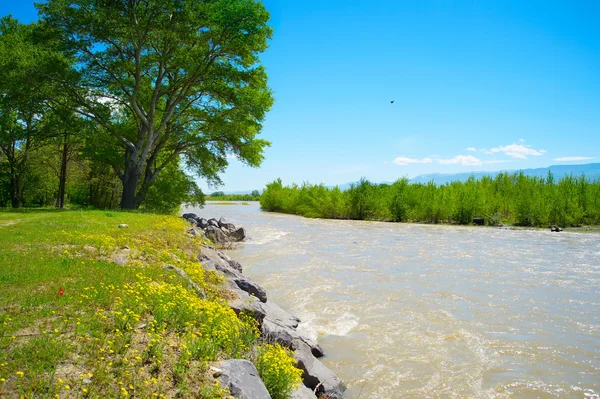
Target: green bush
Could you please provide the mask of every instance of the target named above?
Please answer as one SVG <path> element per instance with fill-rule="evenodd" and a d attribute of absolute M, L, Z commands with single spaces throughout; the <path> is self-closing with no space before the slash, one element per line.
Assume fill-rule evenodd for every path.
<path fill-rule="evenodd" d="M 289 399 L 292 392 L 301 384 L 301 379 L 302 371 L 295 367 L 296 362 L 291 355 L 291 352 L 278 344 L 273 345 L 266 344 L 258 347 L 258 355 L 255 364 L 259 374 L 269 393 L 273 399 Z"/>

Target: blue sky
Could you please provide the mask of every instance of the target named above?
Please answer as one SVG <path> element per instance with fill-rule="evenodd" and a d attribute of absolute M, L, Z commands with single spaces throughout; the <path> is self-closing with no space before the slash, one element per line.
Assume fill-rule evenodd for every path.
<path fill-rule="evenodd" d="M 275 95 L 275 104 L 265 122 L 262 137 L 272 142 L 261 169 L 248 168 L 234 160 L 223 178 L 225 191 L 260 188 L 280 176 L 285 183 L 302 182 L 333 184 L 355 181 L 364 176 L 373 181 L 392 181 L 399 177 L 439 172 L 446 173 L 539 167 L 555 164 L 599 162 L 600 134 L 600 3 L 596 1 L 441 1 L 263 0 L 270 12 L 275 33 L 269 49 L 263 56 Z M 24 21 L 35 19 L 36 13 L 31 3 L 1 0 L 0 14 L 11 14 Z"/>

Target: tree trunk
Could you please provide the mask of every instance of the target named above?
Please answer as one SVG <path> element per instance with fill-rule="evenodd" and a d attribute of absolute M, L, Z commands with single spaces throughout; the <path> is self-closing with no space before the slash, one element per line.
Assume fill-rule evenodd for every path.
<path fill-rule="evenodd" d="M 64 138 L 62 155 L 59 182 L 59 191 L 57 205 L 58 208 L 62 209 L 64 208 L 65 192 L 67 175 L 68 157 L 68 153 L 69 147 L 67 143 L 67 135 L 65 134 Z"/>
<path fill-rule="evenodd" d="M 13 208 L 20 208 L 21 205 L 22 193 L 20 181 L 20 176 L 15 176 L 17 177 L 11 177 L 11 204 Z"/>
<path fill-rule="evenodd" d="M 121 209 L 136 209 L 140 206 L 136 202 L 136 191 L 141 174 L 138 167 L 132 167 L 124 172 L 122 180 L 123 186 L 123 190 L 121 202 Z"/>

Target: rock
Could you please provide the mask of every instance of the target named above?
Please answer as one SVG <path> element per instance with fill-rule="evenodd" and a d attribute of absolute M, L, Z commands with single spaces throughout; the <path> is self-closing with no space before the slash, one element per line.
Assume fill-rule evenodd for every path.
<path fill-rule="evenodd" d="M 127 228 L 130 227 L 126 224 L 120 224 L 119 223 L 118 228 Z"/>
<path fill-rule="evenodd" d="M 264 303 L 267 302 L 267 294 L 265 290 L 259 285 L 251 280 L 247 278 L 242 276 L 243 277 L 238 277 L 233 280 L 240 289 L 254 296 Z"/>
<path fill-rule="evenodd" d="M 208 222 L 207 220 L 203 218 L 199 218 L 198 220 L 197 218 L 197 226 L 202 229 L 204 230 L 205 229 L 208 227 Z"/>
<path fill-rule="evenodd" d="M 221 228 L 220 227 L 217 220 L 213 218 L 207 221 L 208 225 L 208 226 L 212 226 L 217 228 Z"/>
<path fill-rule="evenodd" d="M 192 221 L 197 219 L 197 215 L 194 213 L 186 213 L 182 215 L 182 218 L 188 220 L 188 221 Z"/>
<path fill-rule="evenodd" d="M 194 238 L 197 238 L 198 234 L 194 228 L 188 228 L 186 231 L 187 234 Z"/>
<path fill-rule="evenodd" d="M 231 267 L 241 273 L 243 272 L 242 267 L 242 265 L 238 262 L 234 260 L 229 260 L 228 262 L 230 266 Z"/>
<path fill-rule="evenodd" d="M 482 226 L 483 224 L 484 226 L 484 220 L 485 222 L 484 218 L 476 217 L 477 218 L 473 218 L 473 224 Z"/>
<path fill-rule="evenodd" d="M 229 300 L 229 307 L 238 315 L 241 313 L 246 313 L 256 320 L 261 329 L 266 315 L 265 305 L 256 298 L 241 290 L 235 288 L 231 291 L 235 294 L 236 298 Z"/>
<path fill-rule="evenodd" d="M 219 225 L 221 226 L 220 227 L 228 233 L 230 233 L 236 230 L 236 226 L 234 224 L 228 223 L 223 223 Z"/>
<path fill-rule="evenodd" d="M 560 232 L 564 230 L 560 227 L 556 225 L 552 225 L 554 226 L 551 226 L 551 232 Z"/>
<path fill-rule="evenodd" d="M 297 365 L 303 372 L 302 378 L 305 386 L 314 391 L 316 389 L 318 396 L 324 394 L 331 398 L 342 398 L 342 393 L 346 390 L 345 386 L 337 376 L 312 355 L 310 347 L 304 344 L 300 344 L 295 350 L 295 357 L 297 361 Z"/>
<path fill-rule="evenodd" d="M 206 228 L 205 233 L 206 237 L 216 244 L 224 244 L 230 242 L 230 240 L 226 235 L 219 227 L 215 227 L 211 225 Z"/>
<path fill-rule="evenodd" d="M 324 357 L 324 352 L 317 342 L 304 333 L 295 329 L 295 328 L 278 323 L 270 319 L 268 311 L 261 327 L 261 332 L 263 337 L 267 342 L 278 343 L 293 350 L 300 347 L 308 347 L 311 353 L 315 357 Z M 268 308 L 269 304 L 264 305 Z"/>
<path fill-rule="evenodd" d="M 240 227 L 230 233 L 230 237 L 232 241 L 236 241 L 237 242 L 241 241 L 246 237 L 246 233 L 244 228 L 242 227 Z"/>
<path fill-rule="evenodd" d="M 271 399 L 271 398 L 255 367 L 250 361 L 244 360 L 226 360 L 216 364 L 216 367 L 223 372 L 218 378 L 221 386 L 228 389 L 233 397 L 240 399 Z"/>
<path fill-rule="evenodd" d="M 315 399 L 316 397 L 312 390 L 303 385 L 302 384 L 299 388 L 292 392 L 290 399 Z"/>
<path fill-rule="evenodd" d="M 295 329 L 299 325 L 300 319 L 292 315 L 279 307 L 276 303 L 272 302 L 268 302 L 265 306 L 267 311 L 267 318 L 277 324 L 290 327 Z"/>
<path fill-rule="evenodd" d="M 222 217 L 218 220 L 218 224 L 221 228 L 223 225 L 223 224 L 227 223 L 225 219 Z"/>
<path fill-rule="evenodd" d="M 220 369 L 212 366 L 209 369 L 213 376 L 213 378 L 217 378 L 223 374 L 223 370 Z"/>

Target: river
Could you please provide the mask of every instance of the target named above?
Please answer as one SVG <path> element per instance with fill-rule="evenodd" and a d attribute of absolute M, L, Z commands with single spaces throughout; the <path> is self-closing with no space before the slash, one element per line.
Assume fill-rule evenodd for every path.
<path fill-rule="evenodd" d="M 600 233 L 562 233 L 453 226 L 308 219 L 296 216 L 262 212 L 257 203 L 226 205 L 208 204 L 202 209 L 188 208 L 202 217 L 222 217 L 246 228 L 250 240 L 227 253 L 244 266 L 244 273 L 262 285 L 273 300 L 302 320 L 300 328 L 319 339 L 326 352 L 323 362 L 348 385 L 347 398 L 600 398 Z"/>

